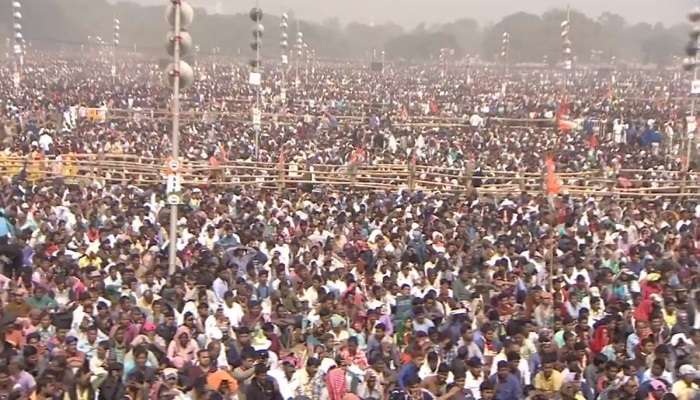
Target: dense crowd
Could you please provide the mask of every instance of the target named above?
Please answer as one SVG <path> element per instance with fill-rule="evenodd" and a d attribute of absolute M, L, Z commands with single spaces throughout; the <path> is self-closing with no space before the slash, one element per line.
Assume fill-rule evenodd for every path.
<path fill-rule="evenodd" d="M 175 272 L 168 271 L 168 211 L 163 187 L 99 182 L 78 185 L 60 178 L 30 181 L 22 168 L 4 177 L 0 193 L 0 300 L 0 399 L 229 399 L 252 400 L 435 399 L 688 400 L 700 398 L 700 290 L 697 258 L 700 253 L 700 207 L 693 196 L 627 200 L 604 196 L 544 196 L 532 193 L 460 197 L 432 191 L 364 191 L 309 184 L 274 192 L 237 184 L 185 189 L 179 215 Z M 262 105 L 275 121 L 263 126 L 259 150 L 248 120 L 253 94 L 244 68 L 211 60 L 198 63 L 198 80 L 183 98 L 184 119 L 180 146 L 189 160 L 251 160 L 258 149 L 261 161 L 293 160 L 298 163 L 346 165 L 360 149 L 367 164 L 390 163 L 463 168 L 469 161 L 482 171 L 542 171 L 546 153 L 552 155 L 559 171 L 637 168 L 638 175 L 662 180 L 682 168 L 688 104 L 681 98 L 689 82 L 677 73 L 660 71 L 512 70 L 482 66 L 451 66 L 444 77 L 434 66 L 397 66 L 375 74 L 357 65 L 313 65 L 295 84 L 291 70 L 283 82 L 280 69 L 264 73 Z M 28 59 L 20 86 L 13 86 L 8 63 L 0 71 L 0 120 L 4 125 L 1 154 L 52 158 L 74 153 L 114 153 L 166 158 L 170 149 L 168 121 L 155 115 L 169 106 L 169 89 L 162 84 L 158 66 L 138 59 L 123 63 L 112 78 L 108 63 L 80 60 L 62 61 L 36 54 Z M 577 120 L 579 127 L 567 132 L 537 121 L 557 118 Z M 85 107 L 109 110 L 105 119 L 86 117 Z"/>

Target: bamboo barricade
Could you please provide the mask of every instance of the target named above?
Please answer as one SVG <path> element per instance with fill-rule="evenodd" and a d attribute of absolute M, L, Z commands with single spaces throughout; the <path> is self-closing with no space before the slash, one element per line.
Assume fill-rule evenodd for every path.
<path fill-rule="evenodd" d="M 399 127 L 434 128 L 438 127 L 449 128 L 461 128 L 470 127 L 469 121 L 463 117 L 446 115 L 412 115 L 405 120 L 396 117 L 391 125 Z M 181 111 L 180 116 L 184 122 L 200 121 L 210 118 L 232 122 L 250 123 L 249 110 L 241 109 L 236 111 L 202 110 Z M 162 109 L 107 109 L 105 113 L 105 120 L 130 120 L 134 119 L 147 120 L 168 120 L 171 116 L 171 111 Z M 508 118 L 500 117 L 488 117 L 488 121 L 513 128 L 525 128 L 538 126 L 545 127 L 554 127 L 555 119 Z M 273 113 L 269 112 L 262 112 L 263 124 L 291 125 L 297 123 L 300 119 L 309 118 L 315 119 L 324 117 L 322 115 L 284 112 Z M 336 115 L 332 116 L 340 123 L 359 123 L 367 120 L 370 114 L 362 115 Z"/>
<path fill-rule="evenodd" d="M 184 189 L 198 187 L 223 189 L 238 186 L 256 186 L 281 191 L 290 188 L 303 186 L 336 190 L 381 191 L 398 191 L 402 190 L 446 193 L 466 197 L 473 193 L 500 197 L 523 192 L 535 195 L 543 194 L 543 180 L 540 172 L 481 170 L 479 188 L 473 185 L 475 165 L 470 164 L 463 169 L 437 166 L 406 164 L 348 165 L 309 164 L 290 162 L 281 163 L 242 161 L 224 161 L 212 167 L 207 160 L 181 160 L 179 172 Z M 69 184 L 89 185 L 95 182 L 101 184 L 126 184 L 141 187 L 163 186 L 167 175 L 166 160 L 127 154 L 68 154 L 57 158 L 42 159 L 31 156 L 0 156 L 0 177 L 11 180 L 25 170 L 24 178 L 31 184 L 60 179 Z M 577 172 L 563 172 L 558 174 L 562 182 L 562 193 L 577 197 L 602 196 L 631 199 L 646 199 L 687 197 L 700 198 L 700 173 L 691 173 L 684 189 L 682 173 L 678 171 L 664 171 L 664 179 L 627 179 L 632 187 L 624 187 L 619 180 L 608 177 L 600 169 Z M 647 173 L 642 170 L 620 170 L 618 174 L 628 176 Z"/>

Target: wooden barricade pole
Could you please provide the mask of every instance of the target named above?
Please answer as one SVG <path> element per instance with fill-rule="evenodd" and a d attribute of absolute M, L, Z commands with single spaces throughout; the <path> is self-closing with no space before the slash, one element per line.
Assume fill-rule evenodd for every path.
<path fill-rule="evenodd" d="M 466 165 L 465 177 L 465 181 L 464 184 L 468 191 L 472 190 L 472 186 L 473 176 L 475 168 L 475 162 L 471 160 L 469 160 Z"/>
<path fill-rule="evenodd" d="M 523 172 L 524 172 L 521 166 L 520 168 L 519 166 L 517 174 L 517 178 L 519 186 L 519 189 L 521 193 L 526 191 L 526 178 Z"/>
<path fill-rule="evenodd" d="M 415 190 L 415 185 L 416 187 L 415 180 L 416 168 L 415 163 L 411 162 L 411 160 L 409 160 L 407 168 L 408 168 L 408 187 L 410 192 L 413 193 Z"/>
<path fill-rule="evenodd" d="M 277 183 L 278 191 L 281 195 L 282 194 L 284 190 L 285 173 L 286 169 L 286 165 L 284 160 L 280 160 L 278 164 L 278 185 Z"/>

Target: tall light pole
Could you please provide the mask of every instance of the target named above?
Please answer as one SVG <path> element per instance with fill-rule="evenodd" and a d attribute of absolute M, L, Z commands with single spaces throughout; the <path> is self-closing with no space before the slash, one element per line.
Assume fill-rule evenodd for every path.
<path fill-rule="evenodd" d="M 691 98 L 691 104 L 690 115 L 687 121 L 686 148 L 686 155 L 682 167 L 685 174 L 682 184 L 682 191 L 684 191 L 691 160 L 693 153 L 692 149 L 693 145 L 694 135 L 697 130 L 696 96 L 700 95 L 700 82 L 698 79 L 698 68 L 699 62 L 698 57 L 698 53 L 700 49 L 700 7 L 696 7 L 688 13 L 688 21 L 694 26 L 690 33 L 690 40 L 686 48 L 686 53 L 688 57 L 684 59 L 683 66 L 686 71 L 693 70 L 693 79 L 690 92 Z"/>
<path fill-rule="evenodd" d="M 386 59 L 386 51 L 384 50 L 382 50 L 380 54 L 381 56 L 382 71 L 382 75 L 384 75 Z M 314 53 L 315 55 L 315 50 Z"/>
<path fill-rule="evenodd" d="M 172 129 L 171 138 L 172 154 L 167 166 L 169 176 L 166 184 L 167 201 L 170 205 L 169 254 L 169 274 L 174 274 L 176 269 L 177 253 L 177 213 L 180 202 L 179 147 L 179 120 L 180 106 L 179 101 L 180 91 L 185 89 L 192 85 L 194 78 L 194 72 L 191 66 L 180 58 L 192 49 L 192 38 L 186 30 L 192 22 L 194 13 L 191 6 L 185 0 L 169 0 L 170 3 L 166 11 L 166 17 L 173 30 L 167 34 L 167 53 L 173 57 L 173 62 L 167 67 L 166 72 L 168 80 L 173 89 L 172 108 Z"/>
<path fill-rule="evenodd" d="M 13 15 L 13 28 L 14 44 L 13 48 L 14 60 L 14 76 L 13 78 L 15 86 L 18 87 L 21 81 L 23 62 L 23 46 L 24 40 L 22 32 L 22 23 L 21 3 L 18 1 L 12 1 Z"/>
<path fill-rule="evenodd" d="M 563 61 L 563 67 L 567 74 L 565 74 L 566 86 L 568 86 L 569 73 L 567 73 L 573 69 L 573 62 L 572 43 L 570 39 L 570 8 L 567 7 L 567 11 L 566 20 L 562 21 L 560 25 L 561 26 L 561 30 Z"/>
<path fill-rule="evenodd" d="M 289 18 L 287 13 L 283 13 L 281 16 L 280 30 L 281 30 L 280 44 L 281 52 L 281 81 L 280 98 L 282 102 L 286 102 L 286 88 L 285 84 L 286 80 L 286 68 L 288 64 L 288 50 L 289 46 L 288 39 L 288 18 Z"/>
<path fill-rule="evenodd" d="M 251 47 L 255 52 L 254 59 L 250 60 L 251 71 L 249 79 L 249 83 L 255 92 L 255 104 L 252 110 L 252 120 L 255 133 L 255 158 L 259 161 L 260 145 L 261 121 L 261 86 L 262 82 L 260 65 L 261 63 L 261 55 L 260 51 L 262 46 L 262 39 L 264 32 L 264 27 L 261 22 L 263 17 L 263 13 L 262 9 L 256 6 L 250 10 L 249 16 L 255 24 L 252 32 L 254 40 L 251 43 Z"/>
<path fill-rule="evenodd" d="M 308 83 L 309 77 L 310 54 L 310 48 L 307 42 L 303 42 L 302 47 L 303 54 L 304 60 L 304 72 L 305 84 Z"/>
<path fill-rule="evenodd" d="M 112 71 L 113 83 L 116 83 L 116 74 L 117 70 L 116 63 L 116 57 L 117 49 L 120 43 L 120 19 L 114 18 L 113 46 L 112 53 Z"/>
<path fill-rule="evenodd" d="M 500 53 L 504 66 L 504 72 L 506 76 L 508 73 L 509 56 L 510 44 L 510 34 L 507 32 L 502 33 L 501 53 Z"/>
<path fill-rule="evenodd" d="M 444 78 L 446 77 L 447 69 L 447 48 L 441 48 L 440 51 L 439 55 L 439 59 L 441 71 L 441 77 Z"/>
<path fill-rule="evenodd" d="M 300 64 L 302 57 L 303 44 L 304 40 L 303 38 L 304 36 L 300 29 L 300 22 L 297 18 L 297 36 L 296 43 L 295 47 L 297 51 L 296 52 L 295 75 L 295 85 L 300 85 L 299 72 Z"/>

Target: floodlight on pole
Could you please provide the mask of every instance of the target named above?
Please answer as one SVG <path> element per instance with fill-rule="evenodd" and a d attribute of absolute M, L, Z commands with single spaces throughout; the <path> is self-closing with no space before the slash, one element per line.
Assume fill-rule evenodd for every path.
<path fill-rule="evenodd" d="M 681 191 L 684 192 L 692 159 L 694 154 L 693 147 L 694 137 L 697 130 L 697 121 L 696 98 L 700 93 L 700 80 L 698 80 L 698 70 L 699 60 L 698 55 L 700 48 L 700 7 L 695 7 L 687 14 L 688 21 L 692 24 L 692 28 L 689 34 L 690 39 L 685 48 L 687 57 L 683 61 L 683 68 L 687 71 L 693 71 L 693 79 L 690 92 L 691 102 L 690 114 L 687 119 L 687 124 L 685 146 L 686 153 L 684 158 L 682 167 L 684 174 L 682 182 Z"/>
<path fill-rule="evenodd" d="M 281 17 L 280 28 L 281 34 L 280 38 L 281 60 L 281 77 L 280 100 L 284 103 L 286 100 L 286 89 L 285 85 L 286 79 L 286 69 L 288 62 L 289 57 L 288 52 L 289 45 L 288 40 L 289 17 L 287 13 L 282 13 Z"/>
<path fill-rule="evenodd" d="M 253 40 L 250 45 L 252 50 L 255 51 L 254 58 L 250 60 L 251 71 L 249 78 L 249 83 L 255 93 L 255 103 L 251 111 L 252 122 L 255 133 L 255 159 L 259 161 L 260 151 L 261 117 L 262 116 L 261 105 L 262 75 L 261 77 L 261 56 L 262 40 L 265 29 L 262 23 L 263 15 L 263 10 L 257 5 L 251 9 L 249 13 L 249 17 L 254 23 L 252 32 Z"/>
<path fill-rule="evenodd" d="M 18 1 L 12 1 L 13 30 L 14 46 L 13 44 L 14 72 L 13 80 L 16 87 L 20 86 L 22 74 L 22 69 L 24 62 L 24 46 L 25 40 L 22 31 L 22 21 L 23 17 L 21 12 L 22 4 Z"/>
<path fill-rule="evenodd" d="M 116 63 L 116 57 L 117 49 L 120 43 L 120 21 L 118 18 L 114 18 L 113 23 L 114 23 L 113 30 L 113 38 L 112 61 L 112 69 L 111 74 L 112 72 L 113 83 L 116 83 L 116 74 L 117 70 Z"/>
<path fill-rule="evenodd" d="M 181 59 L 191 48 L 192 39 L 186 31 L 192 22 L 194 14 L 192 7 L 185 0 L 170 0 L 166 12 L 166 18 L 172 29 L 167 38 L 167 46 L 168 54 L 173 56 L 173 61 L 166 69 L 165 74 L 168 84 L 173 88 L 172 107 L 172 124 L 171 141 L 172 151 L 171 158 L 167 162 L 168 175 L 166 186 L 166 196 L 167 202 L 170 206 L 169 247 L 168 270 L 171 275 L 175 273 L 177 261 L 177 238 L 178 206 L 181 202 L 181 188 L 179 168 L 179 155 L 180 105 L 179 101 L 180 90 L 184 90 L 191 86 L 194 80 L 194 72 L 191 66 Z"/>

